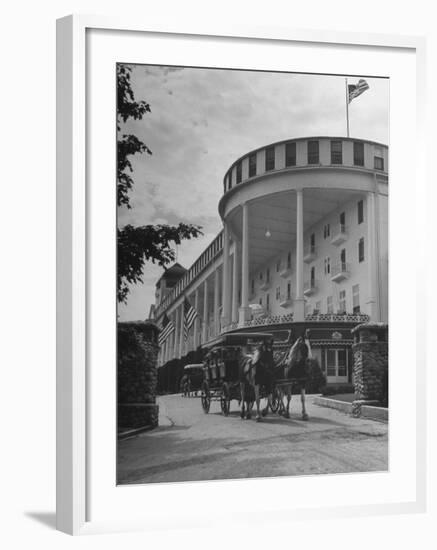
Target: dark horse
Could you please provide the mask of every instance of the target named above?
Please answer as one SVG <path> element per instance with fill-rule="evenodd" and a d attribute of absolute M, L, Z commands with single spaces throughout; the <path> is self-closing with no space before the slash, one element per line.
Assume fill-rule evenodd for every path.
<path fill-rule="evenodd" d="M 241 399 L 241 419 L 245 418 L 250 419 L 254 401 L 255 400 L 257 409 L 256 418 L 257 423 L 261 420 L 260 409 L 260 387 L 264 386 L 267 394 L 268 404 L 262 413 L 264 417 L 271 403 L 273 386 L 274 382 L 273 377 L 273 353 L 272 348 L 264 343 L 256 347 L 255 352 L 251 355 L 243 348 L 241 357 L 239 363 L 239 376 Z M 247 404 L 247 413 L 244 411 Z"/>
<path fill-rule="evenodd" d="M 308 415 L 305 408 L 305 387 L 308 375 L 308 360 L 310 356 L 310 346 L 308 336 L 307 331 L 296 340 L 281 364 L 284 370 L 284 378 L 290 383 L 281 383 L 281 414 L 288 419 L 290 416 L 289 410 L 293 387 L 299 386 L 301 395 L 302 415 L 302 420 L 308 420 Z M 284 394 L 287 396 L 287 404 L 284 408 L 283 401 Z"/>

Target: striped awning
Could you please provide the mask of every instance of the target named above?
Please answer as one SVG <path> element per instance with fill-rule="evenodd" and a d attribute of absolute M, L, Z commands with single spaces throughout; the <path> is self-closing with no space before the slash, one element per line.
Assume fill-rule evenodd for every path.
<path fill-rule="evenodd" d="M 344 346 L 351 347 L 353 343 L 353 341 L 351 340 L 339 339 L 338 340 L 334 339 L 320 339 L 318 340 L 312 340 L 310 341 L 311 347 L 326 347 L 328 346 L 333 347 Z"/>

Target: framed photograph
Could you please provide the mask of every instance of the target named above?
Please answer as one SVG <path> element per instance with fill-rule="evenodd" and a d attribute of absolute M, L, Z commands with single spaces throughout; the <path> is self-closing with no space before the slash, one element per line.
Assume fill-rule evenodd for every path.
<path fill-rule="evenodd" d="M 229 522 L 302 518 L 422 511 L 426 505 L 425 424 L 424 289 L 416 275 L 425 265 L 419 237 L 424 230 L 419 214 L 426 197 L 423 154 L 424 42 L 421 38 L 263 29 L 176 28 L 72 15 L 58 21 L 57 63 L 58 179 L 57 527 L 70 534 L 129 529 L 212 525 Z M 242 492 L 246 502 L 259 502 L 258 512 L 240 505 Z M 414 262 L 406 261 L 406 251 L 416 250 Z"/>

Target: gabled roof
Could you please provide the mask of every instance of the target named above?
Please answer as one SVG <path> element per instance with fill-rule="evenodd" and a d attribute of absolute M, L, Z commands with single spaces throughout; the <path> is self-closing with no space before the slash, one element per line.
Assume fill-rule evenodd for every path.
<path fill-rule="evenodd" d="M 157 287 L 158 285 L 162 279 L 174 279 L 182 277 L 185 273 L 186 273 L 187 269 L 177 262 L 176 263 L 164 271 L 164 272 L 158 280 L 156 284 Z"/>

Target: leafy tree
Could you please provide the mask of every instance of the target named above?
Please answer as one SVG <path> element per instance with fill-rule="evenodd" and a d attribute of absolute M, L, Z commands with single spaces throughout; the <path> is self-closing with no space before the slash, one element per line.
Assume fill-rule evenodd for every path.
<path fill-rule="evenodd" d="M 181 223 L 176 226 L 163 224 L 134 227 L 129 224 L 117 230 L 118 257 L 117 296 L 119 302 L 126 302 L 129 291 L 129 284 L 141 283 L 144 272 L 144 265 L 146 261 L 151 261 L 164 267 L 176 259 L 175 252 L 172 246 L 180 244 L 182 240 L 197 237 L 202 234 L 201 227 L 196 225 Z M 133 169 L 130 159 L 132 155 L 145 153 L 152 154 L 151 150 L 140 140 L 135 135 L 122 133 L 122 125 L 130 119 L 141 120 L 146 113 L 151 112 L 150 105 L 144 101 L 136 102 L 131 85 L 131 69 L 128 65 L 117 64 L 117 129 L 118 133 L 117 146 L 117 204 L 131 209 L 129 193 L 135 183 L 132 177 Z"/>

